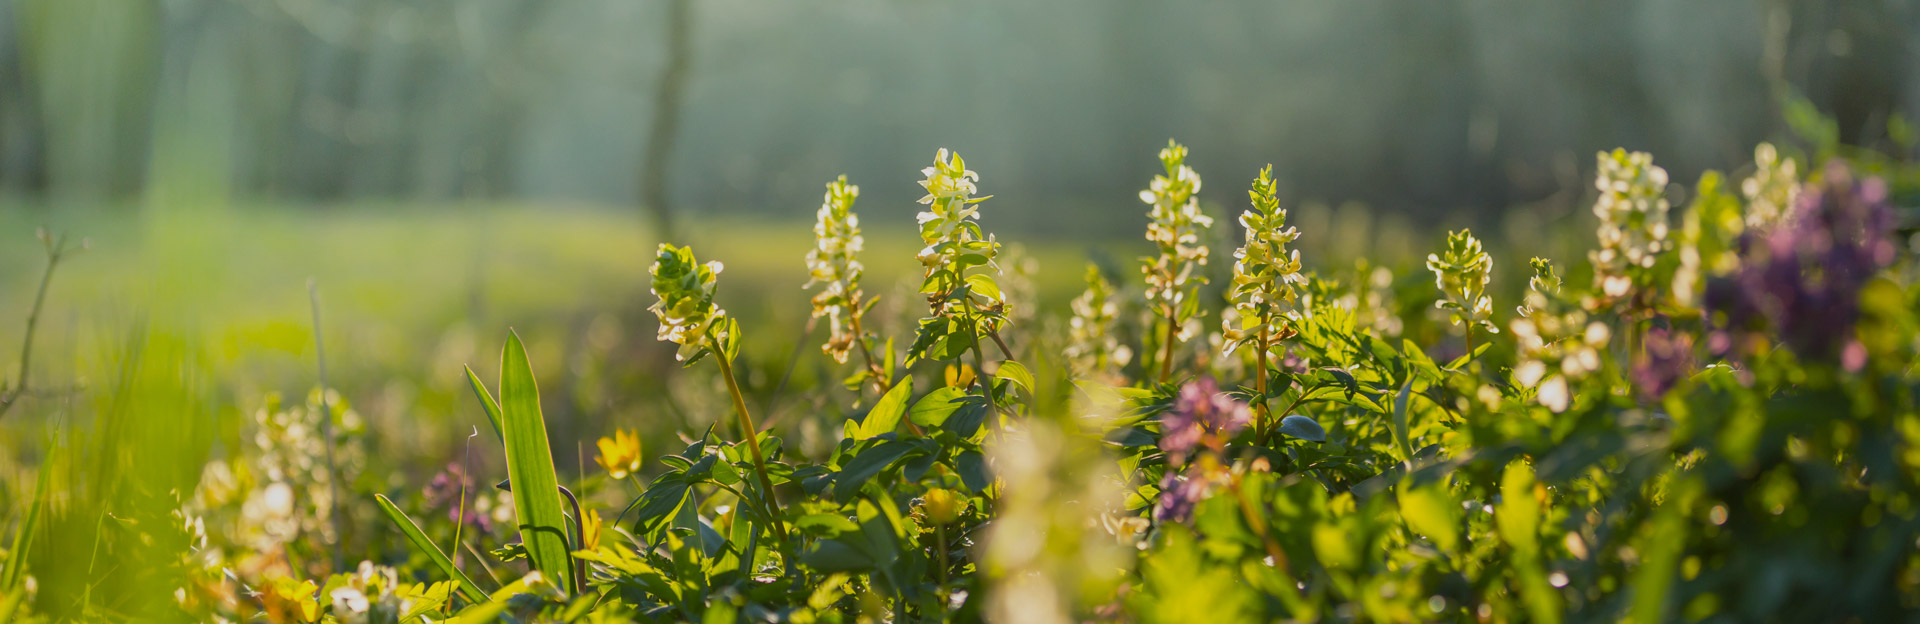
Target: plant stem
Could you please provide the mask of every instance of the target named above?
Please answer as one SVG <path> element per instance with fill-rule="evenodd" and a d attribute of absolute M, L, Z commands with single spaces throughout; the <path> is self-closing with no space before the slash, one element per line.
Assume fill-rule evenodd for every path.
<path fill-rule="evenodd" d="M 942 606 L 944 610 L 947 599 L 948 570 L 950 566 L 945 524 L 941 523 L 935 525 L 940 568 L 938 576 L 940 587 L 939 593 L 942 599 Z"/>
<path fill-rule="evenodd" d="M 327 466 L 329 497 L 329 520 L 333 535 L 332 553 L 334 569 L 342 569 L 343 563 L 341 524 L 339 518 L 338 473 L 334 450 L 334 441 L 333 419 L 327 394 L 328 390 L 319 300 L 317 292 L 317 281 L 310 278 L 308 284 L 312 313 L 318 372 L 319 390 L 319 400 L 322 413 L 322 429 L 325 440 L 325 458 Z"/>
<path fill-rule="evenodd" d="M 47 249 L 47 264 L 42 274 L 30 312 L 26 321 L 19 363 L 19 374 L 15 385 L 0 393 L 0 417 L 4 415 L 25 392 L 28 386 L 33 340 L 52 275 L 64 255 L 66 238 L 63 234 L 53 238 L 45 238 Z"/>
<path fill-rule="evenodd" d="M 1161 360 L 1162 369 L 1158 379 L 1162 384 L 1170 381 L 1173 354 L 1179 325 L 1173 310 L 1169 305 L 1166 316 L 1167 324 L 1163 347 L 1163 354 Z"/>
<path fill-rule="evenodd" d="M 773 524 L 776 534 L 782 543 L 787 542 L 787 534 L 779 515 L 779 506 L 758 442 L 756 429 L 745 405 L 742 393 L 734 376 L 731 363 L 709 330 L 708 339 L 732 397 L 740 428 L 750 451 L 760 482 L 762 493 L 762 505 Z"/>
<path fill-rule="evenodd" d="M 585 517 L 582 512 L 576 496 L 566 486 L 558 486 L 559 491 L 567 500 L 570 504 L 574 513 L 575 544 L 573 550 L 586 550 L 585 537 Z M 584 579 L 586 568 L 586 560 L 579 559 L 574 556 L 572 551 L 568 551 L 568 557 L 573 563 L 572 586 L 573 594 L 577 596 L 582 594 L 585 583 Z"/>
<path fill-rule="evenodd" d="M 982 334 L 979 321 L 972 309 L 971 302 L 967 302 L 967 316 L 969 320 L 969 326 L 973 336 L 972 350 L 975 362 L 976 381 L 982 386 L 984 396 L 988 399 L 991 410 L 997 416 L 1001 415 L 1000 408 L 994 394 L 993 379 L 984 369 L 985 361 L 984 351 L 981 347 L 980 338 Z"/>
<path fill-rule="evenodd" d="M 1263 325 L 1256 346 L 1257 369 L 1255 375 L 1255 388 L 1259 398 L 1255 405 L 1256 415 L 1255 427 L 1257 442 L 1264 447 L 1269 435 L 1272 417 L 1268 403 L 1266 378 L 1268 373 L 1267 351 L 1269 347 L 1269 331 Z"/>

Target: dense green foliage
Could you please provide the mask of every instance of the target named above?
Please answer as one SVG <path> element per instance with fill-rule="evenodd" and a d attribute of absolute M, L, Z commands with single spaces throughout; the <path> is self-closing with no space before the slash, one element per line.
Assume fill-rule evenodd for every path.
<path fill-rule="evenodd" d="M 1499 265 L 1469 230 L 1451 231 L 1420 272 L 1309 270 L 1294 242 L 1317 234 L 1289 225 L 1270 168 L 1253 178 L 1231 270 L 1210 290 L 1200 179 L 1172 142 L 1142 199 L 1155 252 L 1136 274 L 1092 268 L 1067 320 L 1025 310 L 1030 271 L 986 229 L 979 174 L 946 149 L 922 173 L 917 322 L 890 336 L 869 319 L 880 298 L 862 288 L 867 258 L 854 187 L 843 177 L 827 185 L 807 262 L 814 319 L 827 321 L 824 357 L 845 381 L 788 397 L 838 424 L 815 453 L 753 415 L 740 362 L 752 329 L 725 311 L 727 273 L 686 246 L 661 244 L 650 273 L 658 340 L 674 344 L 681 364 L 714 376 L 713 427 L 679 432 L 680 446 L 645 454 L 637 435 L 617 430 L 597 442 L 598 475 L 557 470 L 530 349 L 507 331 L 495 388 L 467 369 L 475 437 L 483 420 L 505 450 L 504 472 L 480 476 L 460 457 L 426 485 L 365 477 L 367 425 L 334 392 L 318 391 L 298 406 L 269 401 L 248 427 L 249 450 L 193 474 L 145 473 L 116 488 L 163 501 L 149 517 L 57 498 L 51 492 L 85 493 L 87 476 L 136 470 L 125 456 L 49 458 L 0 571 L 5 616 L 306 622 L 555 621 L 1274 621 L 1891 620 L 1920 607 L 1920 276 L 1887 183 L 1839 160 L 1811 172 L 1764 144 L 1738 186 L 1712 172 L 1683 193 L 1645 153 L 1599 153 L 1596 186 L 1597 243 L 1583 266 L 1536 257 L 1527 272 Z M 43 527 L 48 509 L 61 521 L 114 522 L 110 561 L 142 562 L 125 587 L 176 589 L 112 599 L 37 591 L 93 570 L 39 559 L 86 552 Z M 131 430 L 186 455 L 201 436 L 137 419 L 109 420 L 98 436 Z M 130 373 L 118 397 L 165 396 L 180 378 Z M 1491 288 L 1497 274 L 1531 275 L 1521 301 L 1498 304 Z M 340 508 L 379 527 L 344 540 Z M 1868 162 L 1898 182 L 1906 169 Z"/>

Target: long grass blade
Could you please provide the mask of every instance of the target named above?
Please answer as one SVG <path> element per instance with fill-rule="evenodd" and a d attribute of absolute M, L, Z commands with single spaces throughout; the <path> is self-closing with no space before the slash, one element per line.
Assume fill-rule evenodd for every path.
<path fill-rule="evenodd" d="M 20 587 L 28 561 L 32 543 L 39 532 L 38 525 L 50 491 L 50 479 L 60 454 L 59 447 L 55 445 L 42 464 L 31 503 L 14 535 L 8 552 L 9 556 L 0 572 L 0 593 L 11 592 Z"/>
<path fill-rule="evenodd" d="M 453 580 L 460 595 L 473 604 L 481 604 L 488 600 L 487 593 L 470 578 L 455 566 L 453 561 L 431 541 L 427 535 L 401 510 L 389 499 L 381 494 L 375 494 L 376 501 L 381 509 L 415 547 L 427 555 L 447 576 Z"/>
<path fill-rule="evenodd" d="M 482 403 L 490 424 L 498 437 L 504 442 L 504 436 L 501 423 L 501 409 L 489 390 L 485 387 L 483 383 L 470 367 L 465 368 L 466 373 L 473 391 Z"/>
<path fill-rule="evenodd" d="M 537 385 L 522 340 L 512 331 L 502 357 L 500 388 L 501 425 L 517 522 L 530 559 L 535 568 L 552 576 L 560 588 L 572 587 L 565 519 L 558 484 L 539 401 Z"/>

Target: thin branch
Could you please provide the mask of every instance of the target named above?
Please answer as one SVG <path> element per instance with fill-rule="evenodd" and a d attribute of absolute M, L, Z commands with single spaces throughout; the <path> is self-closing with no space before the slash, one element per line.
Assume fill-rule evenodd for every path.
<path fill-rule="evenodd" d="M 67 251 L 67 238 L 65 234 L 51 235 L 42 227 L 37 233 L 46 250 L 47 263 L 38 286 L 35 298 L 26 321 L 19 363 L 19 372 L 15 384 L 0 391 L 0 416 L 4 416 L 19 399 L 26 394 L 29 380 L 33 341 L 52 275 Z M 85 249 L 87 244 L 83 241 L 80 249 Z"/>

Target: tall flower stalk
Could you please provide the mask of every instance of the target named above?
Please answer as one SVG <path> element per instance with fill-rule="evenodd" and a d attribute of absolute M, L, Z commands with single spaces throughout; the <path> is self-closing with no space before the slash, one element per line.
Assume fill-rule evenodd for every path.
<path fill-rule="evenodd" d="M 1117 321 L 1118 304 L 1114 285 L 1104 278 L 1097 266 L 1089 264 L 1086 273 L 1087 288 L 1082 295 L 1071 302 L 1072 316 L 1069 322 L 1069 341 L 1065 353 L 1075 373 L 1082 376 L 1104 379 L 1116 377 L 1120 370 L 1131 358 L 1132 352 L 1125 346 L 1120 344 L 1114 332 Z"/>
<path fill-rule="evenodd" d="M 1229 292 L 1237 318 L 1223 321 L 1224 351 L 1229 354 L 1240 345 L 1251 344 L 1257 365 L 1254 380 L 1258 400 L 1255 404 L 1255 429 L 1260 439 L 1265 439 L 1272 420 L 1267 398 L 1268 357 L 1278 342 L 1292 336 L 1295 332 L 1283 306 L 1292 304 L 1298 297 L 1295 285 L 1304 285 L 1298 250 L 1288 250 L 1286 246 L 1300 236 L 1296 228 L 1286 226 L 1287 211 L 1279 207 L 1276 183 L 1272 176 L 1272 165 L 1266 165 L 1248 192 L 1253 207 L 1240 214 L 1239 221 L 1244 230 L 1244 244 L 1234 252 L 1233 282 Z"/>
<path fill-rule="evenodd" d="M 908 350 L 908 363 L 924 358 L 953 359 L 971 351 L 983 394 L 997 412 L 992 379 L 986 370 L 981 338 L 991 338 L 999 343 L 998 332 L 1008 324 L 1007 303 L 995 276 L 999 269 L 995 261 L 1002 246 L 978 224 L 978 204 L 991 196 L 976 197 L 978 174 L 966 168 L 964 158 L 943 148 L 937 151 L 934 164 L 922 170 L 925 179 L 920 182 L 927 194 L 918 200 L 928 208 L 916 215 L 925 247 L 916 255 L 926 270 L 920 292 L 926 295 L 931 314 L 922 320 L 915 342 Z"/>
<path fill-rule="evenodd" d="M 720 262 L 698 263 L 691 248 L 662 243 L 651 270 L 651 291 L 659 299 L 650 309 L 660 320 L 658 339 L 681 345 L 675 357 L 689 367 L 707 354 L 713 354 L 731 395 L 741 437 L 749 450 L 760 482 L 762 512 L 769 518 L 780 541 L 785 544 L 787 539 L 778 504 L 758 440 L 757 431 L 732 369 L 732 360 L 738 353 L 739 327 L 714 301 L 717 290 L 717 276 L 725 269 Z"/>
<path fill-rule="evenodd" d="M 1519 386 L 1533 390 L 1536 401 L 1557 413 L 1569 408 L 1573 400 L 1572 385 L 1601 366 L 1599 355 L 1610 339 L 1611 331 L 1605 323 L 1590 321 L 1586 311 L 1562 293 L 1562 280 L 1550 262 L 1541 258 L 1533 258 L 1530 263 L 1535 273 L 1529 281 L 1529 289 L 1510 324 L 1518 349 L 1513 378 Z"/>
<path fill-rule="evenodd" d="M 1196 196 L 1202 185 L 1200 176 L 1184 163 L 1188 149 L 1172 140 L 1158 155 L 1165 172 L 1153 179 L 1149 188 L 1140 192 L 1140 199 L 1151 206 L 1149 214 L 1151 220 L 1145 237 L 1159 248 L 1157 256 L 1142 259 L 1147 286 L 1146 300 L 1166 322 L 1159 378 L 1163 382 L 1170 380 L 1175 345 L 1191 337 L 1183 329 L 1187 321 L 1199 315 L 1197 289 L 1209 280 L 1198 271 L 1207 264 L 1208 250 L 1201 242 L 1200 233 L 1212 226 L 1212 219 L 1201 212 Z"/>
<path fill-rule="evenodd" d="M 1491 260 L 1479 241 L 1467 229 L 1449 233 L 1446 251 L 1441 254 L 1429 254 L 1426 267 L 1436 275 L 1436 285 L 1444 296 L 1435 306 L 1449 311 L 1452 323 L 1464 327 L 1466 348 L 1470 354 L 1473 349 L 1473 331 L 1477 326 L 1492 334 L 1497 334 L 1499 330 L 1491 321 L 1492 305 L 1486 289 L 1490 280 Z"/>
<path fill-rule="evenodd" d="M 1670 204 L 1664 195 L 1669 179 L 1666 171 L 1654 165 L 1651 154 L 1616 149 L 1598 154 L 1595 188 L 1600 192 L 1593 209 L 1600 222 L 1597 232 L 1598 248 L 1589 254 L 1596 272 L 1595 283 L 1609 302 L 1635 298 L 1641 293 L 1651 292 L 1656 276 L 1653 270 L 1661 254 L 1670 248 L 1668 216 Z"/>
<path fill-rule="evenodd" d="M 821 351 L 843 364 L 848 361 L 850 353 L 857 349 L 864 360 L 865 376 L 871 380 L 877 391 L 884 392 L 889 384 L 885 371 L 873 358 L 870 340 L 863 327 L 864 314 L 879 299 L 866 297 L 860 284 L 864 269 L 857 257 L 864 247 L 858 216 L 852 209 L 859 194 L 859 187 L 848 183 L 845 175 L 829 183 L 814 226 L 815 244 L 806 257 L 811 279 L 804 288 L 822 287 L 812 299 L 812 318 L 827 318 L 830 334 Z"/>

